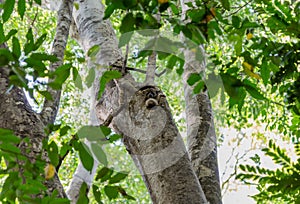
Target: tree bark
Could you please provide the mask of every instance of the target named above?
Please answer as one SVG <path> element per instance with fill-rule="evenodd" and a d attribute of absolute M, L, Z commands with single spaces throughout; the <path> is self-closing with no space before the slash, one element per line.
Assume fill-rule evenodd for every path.
<path fill-rule="evenodd" d="M 19 146 L 22 153 L 33 163 L 34 163 L 39 155 L 43 154 L 45 161 L 50 161 L 47 157 L 42 151 L 42 141 L 47 138 L 44 132 L 45 127 L 43 123 L 38 114 L 36 114 L 28 103 L 25 95 L 21 88 L 15 87 L 9 91 L 9 79 L 8 81 L 9 71 L 10 71 L 8 67 L 1 67 L 0 70 L 0 127 L 13 130 L 15 134 L 21 138 L 29 138 L 29 142 L 21 142 Z M 57 189 L 59 197 L 66 198 L 63 187 L 60 182 L 57 175 L 52 179 L 45 181 L 45 185 L 48 189 L 48 192 L 51 193 Z"/>
<path fill-rule="evenodd" d="M 131 86 L 131 90 L 125 89 L 121 90 L 127 93 L 125 101 L 128 101 L 128 105 L 124 107 L 123 111 L 114 118 L 112 125 L 115 131 L 122 134 L 125 146 L 141 173 L 148 189 L 153 203 L 206 203 L 205 197 L 203 193 L 200 185 L 195 175 L 182 139 L 174 122 L 167 102 L 162 92 L 156 87 L 149 86 L 138 89 L 137 83 L 128 75 L 118 81 L 120 87 L 127 87 Z M 97 105 L 97 112 L 99 117 L 103 118 L 107 117 L 107 109 L 113 108 L 118 102 L 120 93 L 115 83 L 110 83 L 102 100 Z M 156 100 L 157 104 L 153 106 L 148 103 L 150 99 Z M 156 96 L 149 99 L 149 94 Z M 128 85 L 124 86 L 125 82 Z"/>
<path fill-rule="evenodd" d="M 97 117 L 95 113 L 96 100 L 99 87 L 99 80 L 102 73 L 110 64 L 114 63 L 116 59 L 122 60 L 122 55 L 117 46 L 117 40 L 109 20 L 103 20 L 104 6 L 98 1 L 86 0 L 88 1 L 78 1 L 78 9 L 74 10 L 73 17 L 75 23 L 76 35 L 74 35 L 86 54 L 90 48 L 97 45 L 101 46 L 101 49 L 93 59 L 88 58 L 88 67 L 95 69 L 96 75 L 93 86 L 90 90 L 90 117 L 89 121 L 90 125 L 99 125 L 101 121 Z M 67 194 L 72 203 L 76 203 L 79 196 L 79 191 L 82 184 L 84 181 L 90 188 L 99 162 L 95 158 L 92 172 L 90 172 L 85 169 L 80 160 L 69 186 L 68 187 Z"/>
<path fill-rule="evenodd" d="M 96 112 L 99 119 L 103 121 L 111 114 L 116 112 L 124 104 L 120 113 L 112 120 L 111 127 L 117 132 L 123 135 L 123 140 L 126 147 L 136 164 L 141 173 L 150 193 L 153 203 L 206 203 L 205 197 L 193 169 L 183 142 L 175 125 L 167 103 L 162 92 L 154 86 L 148 87 L 143 87 L 133 79 L 129 73 L 128 73 L 120 79 L 112 81 L 107 84 L 105 92 L 102 97 L 96 104 Z M 79 9 L 74 12 L 74 18 L 77 26 L 81 44 L 86 52 L 94 45 L 100 45 L 101 49 L 95 58 L 96 62 L 102 66 L 113 65 L 111 69 L 118 69 L 123 63 L 122 55 L 117 46 L 117 41 L 112 28 L 108 21 L 102 21 L 104 6 L 98 1 L 87 0 L 79 2 Z M 100 86 L 95 85 L 95 90 Z M 96 83 L 100 81 L 96 79 Z"/>
<path fill-rule="evenodd" d="M 202 45 L 195 49 L 199 52 L 197 56 L 201 56 L 201 59 L 196 59 L 196 53 L 187 48 L 184 52 L 185 61 L 183 77 L 184 91 L 186 106 L 187 134 L 187 143 L 189 155 L 190 155 L 194 170 L 202 187 L 208 202 L 212 204 L 220 204 L 222 203 L 217 156 L 217 142 L 213 118 L 212 106 L 206 90 L 196 95 L 193 92 L 193 87 L 187 84 L 187 80 L 192 73 L 204 73 L 206 68 L 205 55 L 205 51 Z M 189 0 L 182 0 L 182 19 L 185 20 L 185 13 L 188 8 L 185 4 Z"/>
<path fill-rule="evenodd" d="M 28 102 L 22 89 L 18 87 L 14 87 L 9 91 L 9 80 L 8 80 L 10 68 L 8 67 L 4 67 L 0 69 L 0 111 L 1 115 L 0 122 L 0 127 L 13 130 L 15 134 L 21 138 L 29 138 L 29 142 L 21 142 L 19 146 L 21 151 L 33 164 L 40 154 L 45 161 L 49 162 L 47 155 L 42 149 L 42 141 L 48 138 L 44 131 L 45 127 L 45 124 L 53 123 L 55 119 L 60 97 L 60 91 L 55 92 L 54 102 L 46 103 L 44 107 L 44 112 L 40 115 L 34 112 Z M 55 63 L 51 64 L 51 69 L 53 70 L 62 64 L 63 60 L 64 52 L 68 36 L 68 25 L 69 27 L 68 18 L 68 14 L 72 13 L 72 1 L 64 1 L 58 12 L 59 15 L 56 35 L 54 40 L 52 53 L 56 55 L 59 60 Z M 58 192 L 58 197 L 65 198 L 67 197 L 57 175 L 52 179 L 45 181 L 45 185 L 48 189 L 49 195 L 56 189 Z M 5 45 L 1 46 L 5 48 Z"/>
<path fill-rule="evenodd" d="M 63 65 L 63 61 L 67 42 L 69 34 L 70 27 L 72 20 L 73 0 L 64 0 L 59 3 L 60 6 L 57 12 L 58 15 L 57 20 L 57 25 L 56 32 L 52 46 L 52 54 L 56 56 L 58 59 L 57 61 L 50 64 L 49 71 L 55 71 L 59 66 Z M 45 99 L 44 106 L 41 113 L 41 117 L 45 125 L 54 123 L 56 118 L 59 107 L 61 92 L 61 90 L 55 90 L 48 86 L 47 91 L 52 95 L 52 100 Z"/>

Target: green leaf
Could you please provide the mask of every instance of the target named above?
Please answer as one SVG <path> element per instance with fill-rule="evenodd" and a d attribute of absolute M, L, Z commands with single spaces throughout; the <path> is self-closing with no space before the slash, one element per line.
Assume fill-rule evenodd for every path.
<path fill-rule="evenodd" d="M 220 75 L 222 79 L 224 86 L 225 90 L 230 97 L 237 99 L 239 99 L 239 94 L 241 93 L 243 84 L 240 80 L 236 78 L 236 77 L 226 73 L 221 73 Z"/>
<path fill-rule="evenodd" d="M 189 77 L 187 81 L 188 85 L 192 86 L 193 85 L 200 80 L 202 79 L 200 78 L 202 78 L 200 74 L 196 73 L 192 73 Z"/>
<path fill-rule="evenodd" d="M 95 70 L 94 68 L 90 68 L 87 76 L 85 80 L 85 83 L 89 89 L 91 87 L 95 79 Z"/>
<path fill-rule="evenodd" d="M 132 13 L 128 13 L 128 15 L 127 13 L 123 19 L 122 19 L 120 27 L 120 31 L 122 34 L 125 33 L 130 32 L 134 30 L 135 20 L 135 19 Z"/>
<path fill-rule="evenodd" d="M 100 99 L 100 96 L 101 98 L 103 92 L 104 92 L 106 84 L 112 80 L 113 79 L 121 78 L 122 76 L 121 72 L 114 70 L 110 71 L 105 71 L 102 76 L 100 80 L 100 86 L 98 94 L 98 97 L 96 98 Z"/>
<path fill-rule="evenodd" d="M 41 5 L 41 0 L 33 0 L 39 5 Z"/>
<path fill-rule="evenodd" d="M 89 202 L 89 198 L 88 200 L 87 193 L 88 187 L 86 183 L 84 182 L 83 182 L 80 188 L 79 195 L 77 202 L 79 204 L 88 204 Z"/>
<path fill-rule="evenodd" d="M 205 82 L 202 80 L 198 83 L 197 84 L 194 88 L 193 91 L 194 94 L 199 94 L 202 90 L 203 92 L 203 90 L 205 86 Z"/>
<path fill-rule="evenodd" d="M 112 171 L 112 170 L 106 167 L 103 167 L 102 169 L 98 171 L 96 176 L 95 180 L 99 180 L 100 179 L 106 175 L 110 172 Z"/>
<path fill-rule="evenodd" d="M 47 91 L 42 91 L 38 90 L 38 94 L 39 93 L 43 96 L 48 100 L 53 100 L 52 95 Z"/>
<path fill-rule="evenodd" d="M 84 126 L 80 128 L 77 133 L 78 137 L 83 139 L 84 138 L 85 138 L 90 141 L 93 141 L 106 140 L 105 133 L 104 135 L 100 127 L 98 126 Z"/>
<path fill-rule="evenodd" d="M 3 7 L 3 11 L 2 16 L 3 22 L 6 22 L 10 17 L 13 11 L 15 3 L 15 0 L 5 0 Z"/>
<path fill-rule="evenodd" d="M 96 157 L 99 162 L 106 166 L 107 166 L 108 162 L 107 157 L 105 153 L 102 149 L 101 146 L 96 143 L 92 143 L 91 146 L 92 151 Z"/>
<path fill-rule="evenodd" d="M 168 61 L 166 67 L 167 68 L 172 70 L 175 66 L 177 61 L 177 59 L 178 57 L 174 55 L 171 55 L 171 56 Z"/>
<path fill-rule="evenodd" d="M 115 9 L 115 5 L 114 4 L 110 4 L 110 6 L 109 4 L 105 10 L 103 20 L 108 19 L 114 11 Z"/>
<path fill-rule="evenodd" d="M 240 19 L 238 16 L 232 16 L 232 21 L 233 27 L 238 28 L 240 27 L 241 20 Z"/>
<path fill-rule="evenodd" d="M 269 81 L 270 77 L 270 71 L 271 71 L 269 67 L 269 65 L 266 61 L 262 61 L 264 62 L 262 63 L 260 71 L 262 79 L 264 84 L 267 85 Z"/>
<path fill-rule="evenodd" d="M 13 131 L 9 129 L 1 128 L 0 129 L 0 136 L 13 135 Z"/>
<path fill-rule="evenodd" d="M 18 31 L 15 29 L 11 29 L 5 37 L 5 41 L 8 41 L 11 37 L 11 36 L 15 35 Z"/>
<path fill-rule="evenodd" d="M 28 33 L 27 31 L 26 37 L 27 41 L 24 46 L 24 51 L 25 55 L 29 54 L 32 50 L 33 52 L 34 46 L 34 41 L 33 37 L 32 28 L 29 28 Z"/>
<path fill-rule="evenodd" d="M 223 8 L 229 11 L 230 9 L 230 5 L 229 0 L 221 0 L 221 5 L 222 3 Z"/>
<path fill-rule="evenodd" d="M 8 61 L 13 61 L 14 59 L 12 54 L 9 50 L 4 48 L 0 48 L 0 66 L 3 66 L 8 64 L 10 62 Z"/>
<path fill-rule="evenodd" d="M 120 48 L 128 44 L 129 43 L 134 32 L 126 32 L 128 33 L 124 33 L 120 36 L 119 41 L 118 47 Z"/>
<path fill-rule="evenodd" d="M 80 143 L 78 146 L 78 150 L 80 159 L 82 163 L 86 170 L 90 171 L 91 172 L 93 168 L 94 163 L 94 159 L 93 158 L 88 150 L 88 148 L 84 143 Z"/>
<path fill-rule="evenodd" d="M 258 99 L 259 100 L 265 100 L 266 98 L 259 92 L 257 88 L 246 84 L 244 86 L 249 94 L 254 98 Z"/>
<path fill-rule="evenodd" d="M 73 79 L 75 86 L 76 87 L 82 91 L 83 90 L 82 81 L 80 74 L 79 74 L 77 69 L 75 68 L 72 69 L 73 75 Z"/>
<path fill-rule="evenodd" d="M 98 186 L 97 188 L 97 186 L 93 184 L 92 186 L 93 194 L 95 199 L 98 203 L 102 203 L 101 200 L 101 192 L 99 188 Z"/>
<path fill-rule="evenodd" d="M 49 83 L 49 85 L 53 88 L 55 88 L 56 85 L 60 90 L 63 83 L 64 83 L 69 76 L 70 74 L 70 70 L 72 66 L 72 64 L 65 64 L 63 65 L 62 65 L 55 70 L 54 73 L 50 74 L 50 76 L 55 76 L 55 80 L 54 81 Z"/>
<path fill-rule="evenodd" d="M 0 44 L 4 43 L 5 41 L 5 36 L 3 28 L 3 24 L 1 22 L 0 24 Z"/>
<path fill-rule="evenodd" d="M 26 1 L 24 0 L 18 0 L 18 12 L 22 20 L 24 15 L 25 14 L 26 6 Z"/>
<path fill-rule="evenodd" d="M 123 188 L 119 186 L 118 187 L 118 191 L 122 196 L 128 200 L 137 200 L 132 196 L 128 195 L 124 188 Z"/>
<path fill-rule="evenodd" d="M 178 7 L 174 4 L 173 3 L 169 3 L 170 5 L 171 11 L 172 9 L 173 14 L 178 15 L 179 13 Z"/>
<path fill-rule="evenodd" d="M 76 10 L 79 10 L 79 3 L 75 2 L 74 1 L 74 6 Z"/>
<path fill-rule="evenodd" d="M 19 137 L 15 136 L 12 130 L 0 128 L 0 141 L 4 143 L 11 142 L 9 143 L 17 144 L 21 141 Z"/>
<path fill-rule="evenodd" d="M 93 46 L 88 50 L 87 55 L 90 57 L 95 57 L 100 50 L 100 45 L 95 45 Z"/>
<path fill-rule="evenodd" d="M 122 138 L 122 136 L 118 134 L 114 134 L 110 136 L 109 137 L 109 142 L 113 143 L 113 142 L 118 140 Z"/>
<path fill-rule="evenodd" d="M 53 141 L 48 145 L 47 153 L 48 151 L 48 155 L 52 165 L 54 165 L 56 167 L 58 165 L 59 161 L 59 157 L 57 144 Z"/>
<path fill-rule="evenodd" d="M 34 45 L 34 50 L 37 50 L 42 44 L 46 39 L 47 35 L 48 34 L 44 34 L 37 39 L 35 44 Z"/>
<path fill-rule="evenodd" d="M 30 57 L 36 59 L 34 60 L 47 61 L 54 62 L 58 61 L 58 58 L 54 55 L 50 55 L 45 53 L 41 53 L 35 52 L 36 53 L 32 53 L 30 56 Z"/>
<path fill-rule="evenodd" d="M 69 130 L 71 130 L 71 127 L 67 125 L 67 126 L 62 127 L 60 130 L 60 136 L 62 136 L 66 135 Z"/>
<path fill-rule="evenodd" d="M 112 184 L 117 183 L 124 179 L 128 176 L 128 173 L 120 173 L 122 172 L 118 173 L 109 179 L 109 184 Z"/>
<path fill-rule="evenodd" d="M 29 58 L 25 59 L 26 65 L 27 63 L 26 67 L 30 67 L 34 69 L 38 74 L 38 76 L 45 76 L 45 70 L 47 69 L 45 65 L 41 60 L 35 59 L 30 56 Z"/>
<path fill-rule="evenodd" d="M 102 132 L 105 136 L 107 136 L 111 133 L 111 129 L 110 128 L 106 126 L 100 125 L 100 128 Z"/>
<path fill-rule="evenodd" d="M 112 177 L 111 176 L 114 172 L 114 170 L 113 169 L 109 169 L 109 171 L 106 175 L 102 177 L 100 181 L 103 183 L 103 182 L 108 180 Z"/>
<path fill-rule="evenodd" d="M 21 152 L 19 148 L 14 145 L 10 143 L 2 143 L 1 145 L 0 143 L 0 148 L 1 150 L 9 153 L 13 153 L 20 154 Z"/>
<path fill-rule="evenodd" d="M 235 51 L 237 56 L 240 56 L 242 52 L 242 38 L 239 36 L 234 46 Z"/>
<path fill-rule="evenodd" d="M 204 8 L 202 9 L 195 9 L 189 10 L 187 11 L 187 15 L 191 18 L 192 22 L 199 23 L 205 16 L 206 12 Z"/>
<path fill-rule="evenodd" d="M 13 36 L 12 41 L 13 49 L 12 47 L 13 54 L 18 58 L 16 59 L 20 58 L 21 54 L 21 49 L 19 41 L 16 37 L 14 37 Z"/>
<path fill-rule="evenodd" d="M 119 187 L 113 186 L 108 185 L 104 187 L 104 191 L 106 195 L 107 195 L 110 200 L 114 199 L 118 197 L 118 188 Z"/>

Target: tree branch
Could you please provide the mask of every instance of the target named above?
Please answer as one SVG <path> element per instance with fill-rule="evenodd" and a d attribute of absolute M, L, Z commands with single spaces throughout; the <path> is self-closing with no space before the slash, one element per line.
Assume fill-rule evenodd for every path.
<path fill-rule="evenodd" d="M 60 7 L 58 11 L 58 16 L 56 32 L 52 47 L 52 54 L 58 58 L 58 61 L 54 62 L 50 64 L 50 71 L 53 71 L 63 64 L 63 59 L 69 33 L 70 27 L 72 20 L 73 0 L 63 0 Z M 53 100 L 49 100 L 45 99 L 44 105 L 43 109 L 41 113 L 41 117 L 44 124 L 53 124 L 55 120 L 57 113 L 59 105 L 61 93 L 61 90 L 54 90 L 48 86 L 47 90 L 52 96 Z"/>
<path fill-rule="evenodd" d="M 148 61 L 146 74 L 146 78 L 144 83 L 147 85 L 154 85 L 155 74 L 156 66 L 156 57 L 157 55 L 155 51 L 153 51 L 151 55 L 148 57 Z"/>

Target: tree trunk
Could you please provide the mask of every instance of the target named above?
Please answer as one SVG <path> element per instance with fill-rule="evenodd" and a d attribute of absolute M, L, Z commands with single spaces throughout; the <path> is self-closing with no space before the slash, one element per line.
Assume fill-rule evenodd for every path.
<path fill-rule="evenodd" d="M 47 137 L 44 132 L 45 127 L 40 118 L 39 115 L 34 112 L 28 103 L 26 97 L 21 88 L 15 87 L 9 91 L 8 81 L 9 71 L 10 71 L 8 67 L 1 67 L 0 70 L 0 127 L 13 130 L 15 134 L 21 138 L 29 138 L 29 142 L 22 142 L 19 146 L 22 153 L 33 163 L 34 163 L 41 153 L 42 155 L 43 153 L 45 161 L 50 161 L 47 157 L 42 151 L 42 141 Z M 59 197 L 66 197 L 63 187 L 60 182 L 57 176 L 55 176 L 54 179 L 47 180 L 44 185 L 48 188 L 48 192 L 51 193 L 57 189 Z"/>
<path fill-rule="evenodd" d="M 186 101 L 187 138 L 187 143 L 189 155 L 190 155 L 194 170 L 202 187 L 208 202 L 212 204 L 222 204 L 221 196 L 221 192 L 219 178 L 219 174 L 217 158 L 217 142 L 214 124 L 211 104 L 206 90 L 196 95 L 193 92 L 193 87 L 187 84 L 187 80 L 192 73 L 205 73 L 206 67 L 204 46 L 200 46 L 195 49 L 199 52 L 197 56 L 201 56 L 201 58 L 196 58 L 196 53 L 187 48 L 184 52 L 185 61 L 183 77 L 185 101 Z M 188 8 L 185 4 L 189 0 L 182 0 L 182 19 L 185 20 L 185 13 Z"/>
<path fill-rule="evenodd" d="M 0 70 L 0 111 L 1 115 L 0 122 L 0 127 L 13 130 L 15 134 L 21 138 L 28 138 L 30 142 L 21 142 L 19 146 L 21 153 L 27 157 L 31 163 L 35 163 L 38 158 L 42 155 L 42 159 L 49 163 L 48 155 L 42 149 L 42 141 L 48 138 L 44 131 L 46 125 L 54 122 L 59 103 L 60 92 L 55 93 L 55 102 L 46 103 L 41 115 L 40 115 L 33 111 L 27 100 L 22 88 L 14 87 L 9 91 L 9 80 L 8 80 L 10 69 L 9 67 L 2 67 Z M 55 54 L 59 60 L 51 65 L 52 70 L 63 64 L 64 53 L 69 31 L 70 13 L 72 13 L 72 1 L 63 1 L 59 9 L 58 14 L 57 32 L 54 40 L 52 54 Z M 67 197 L 57 175 L 52 179 L 45 181 L 45 185 L 48 189 L 49 195 L 55 190 L 58 190 L 58 197 L 65 198 Z M 5 44 L 0 46 L 5 47 Z"/>
<path fill-rule="evenodd" d="M 100 120 L 104 121 L 110 115 L 117 112 L 122 105 L 122 111 L 112 120 L 111 127 L 117 132 L 122 134 L 124 143 L 128 151 L 132 157 L 141 173 L 150 193 L 153 203 L 206 203 L 205 197 L 193 169 L 183 142 L 175 125 L 167 103 L 163 94 L 160 90 L 153 86 L 143 86 L 134 81 L 130 74 L 128 73 L 120 79 L 112 81 L 107 84 L 105 92 L 102 97 L 97 103 L 96 112 Z M 100 45 L 101 49 L 95 58 L 97 63 L 102 66 L 113 65 L 111 69 L 118 69 L 117 66 L 122 66 L 123 62 L 121 53 L 117 46 L 117 42 L 112 28 L 108 21 L 102 21 L 104 7 L 97 1 L 87 0 L 79 2 L 79 9 L 74 12 L 74 17 L 78 30 L 80 41 L 86 53 L 93 45 Z M 96 84 L 95 89 L 99 88 Z"/>

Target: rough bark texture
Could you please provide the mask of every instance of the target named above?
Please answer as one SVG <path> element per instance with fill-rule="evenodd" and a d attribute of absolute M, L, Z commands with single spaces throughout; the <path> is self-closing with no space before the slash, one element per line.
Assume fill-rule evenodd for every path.
<path fill-rule="evenodd" d="M 163 94 L 158 88 L 151 86 L 141 87 L 127 74 L 126 76 L 115 83 L 113 82 L 108 85 L 104 96 L 97 105 L 97 113 L 100 118 L 106 118 L 109 112 L 107 110 L 118 108 L 119 95 L 127 97 L 123 100 L 128 101 L 121 112 L 114 119 L 112 123 L 114 130 L 123 135 L 123 141 L 127 149 L 141 173 L 148 189 L 153 203 L 206 203 L 205 197 L 194 173 L 186 149 L 172 117 L 169 107 Z M 124 91 L 124 95 L 119 93 Z"/>
<path fill-rule="evenodd" d="M 184 90 L 186 104 L 187 136 L 188 136 L 187 141 L 188 150 L 193 166 L 195 172 L 199 180 L 208 202 L 212 204 L 220 204 L 222 203 L 217 156 L 217 142 L 213 118 L 213 114 L 210 100 L 206 91 L 196 95 L 193 92 L 193 88 L 187 84 L 187 80 L 192 73 L 204 73 L 206 68 L 205 55 L 205 50 L 201 45 L 198 50 L 201 51 L 202 59 L 196 59 L 196 54 L 188 49 L 184 51 L 185 63 L 183 76 Z M 189 0 L 182 0 L 183 15 L 181 19 L 185 19 L 185 13 L 188 8 L 185 4 Z"/>
<path fill-rule="evenodd" d="M 12 90 L 8 91 L 8 84 L 9 68 L 5 67 L 0 69 L 0 111 L 1 115 L 0 122 L 0 127 L 13 130 L 16 135 L 22 138 L 29 138 L 29 143 L 22 142 L 19 146 L 23 155 L 28 157 L 31 162 L 35 162 L 37 157 L 42 153 L 44 160 L 49 162 L 47 155 L 42 149 L 42 141 L 47 138 L 44 132 L 45 124 L 53 123 L 55 119 L 58 108 L 60 96 L 60 91 L 50 91 L 54 100 L 50 101 L 46 100 L 42 113 L 39 115 L 33 111 L 26 98 L 26 97 L 21 88 L 15 87 Z M 58 14 L 58 20 L 57 31 L 53 45 L 52 53 L 58 57 L 58 61 L 50 65 L 50 70 L 54 70 L 63 63 L 63 58 L 68 36 L 70 23 L 70 16 L 72 12 L 73 2 L 72 0 L 65 0 L 61 5 Z M 66 199 L 66 195 L 57 175 L 53 179 L 45 181 L 49 194 L 55 190 L 58 190 L 58 196 Z"/>
<path fill-rule="evenodd" d="M 29 138 L 29 143 L 22 142 L 19 146 L 21 151 L 31 162 L 35 162 L 35 158 L 42 153 L 42 140 L 46 138 L 44 131 L 44 125 L 40 119 L 39 115 L 34 112 L 28 103 L 22 89 L 15 87 L 9 91 L 8 83 L 9 69 L 8 67 L 1 67 L 0 70 L 0 127 L 9 129 L 13 130 L 15 134 L 21 138 Z M 49 193 L 53 192 L 54 190 L 58 190 L 58 197 L 66 197 L 63 187 L 60 182 L 56 175 L 55 178 L 45 182 L 45 185 L 48 189 Z M 43 154 L 46 161 L 50 161 L 49 160 L 46 155 L 47 154 Z"/>
<path fill-rule="evenodd" d="M 200 185 L 193 170 L 186 150 L 183 142 L 174 123 L 167 103 L 163 94 L 154 87 L 144 87 L 144 89 L 127 73 L 124 77 L 118 80 L 111 81 L 107 86 L 104 94 L 97 104 L 96 111 L 100 120 L 104 121 L 111 114 L 117 112 L 122 105 L 122 110 L 113 120 L 111 125 L 116 132 L 121 133 L 124 137 L 124 143 L 140 171 L 149 190 L 153 203 L 206 203 L 205 198 Z M 121 53 L 117 46 L 117 42 L 112 28 L 109 22 L 102 19 L 104 8 L 98 1 L 87 0 L 79 2 L 79 9 L 74 12 L 74 18 L 77 26 L 81 44 L 86 52 L 94 45 L 100 45 L 101 49 L 95 58 L 96 62 L 102 66 L 109 65 L 117 65 L 116 67 L 122 66 L 123 62 Z M 94 92 L 97 93 L 97 83 L 94 88 Z M 96 79 L 96 83 L 100 81 Z M 97 98 L 94 94 L 93 98 Z"/>
<path fill-rule="evenodd" d="M 95 45 L 100 45 L 101 49 L 93 59 L 88 59 L 88 68 L 95 68 L 96 74 L 95 82 L 90 90 L 91 94 L 90 123 L 92 125 L 99 125 L 99 120 L 95 114 L 95 107 L 99 84 L 99 79 L 103 71 L 111 64 L 117 60 L 122 61 L 122 55 L 117 46 L 117 42 L 115 34 L 109 21 L 107 20 L 103 21 L 104 6 L 99 1 L 87 0 L 85 1 L 77 1 L 78 5 L 78 9 L 74 10 L 73 17 L 77 32 L 76 35 L 76 39 L 80 44 L 85 52 L 87 53 L 89 49 Z M 84 181 L 89 186 L 91 185 L 98 165 L 99 163 L 95 159 L 93 170 L 91 173 L 84 168 L 81 162 L 78 165 L 71 182 L 68 187 L 67 194 L 72 203 L 76 203 L 79 195 L 79 191 L 82 184 Z"/>
<path fill-rule="evenodd" d="M 57 57 L 58 61 L 51 63 L 50 67 L 50 71 L 53 71 L 63 64 L 64 54 L 69 34 L 70 27 L 72 20 L 73 0 L 63 0 L 61 3 L 57 13 L 58 13 L 56 33 L 52 47 L 52 51 L 51 53 Z M 60 98 L 61 94 L 61 90 L 55 90 L 49 87 L 48 87 L 47 91 L 51 94 L 53 100 L 48 100 L 46 99 L 44 103 L 44 107 L 41 113 L 41 117 L 45 125 L 46 124 L 53 124 L 55 120 L 59 106 Z"/>

